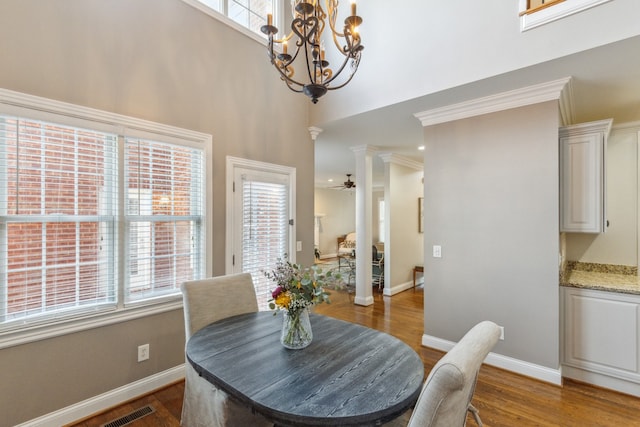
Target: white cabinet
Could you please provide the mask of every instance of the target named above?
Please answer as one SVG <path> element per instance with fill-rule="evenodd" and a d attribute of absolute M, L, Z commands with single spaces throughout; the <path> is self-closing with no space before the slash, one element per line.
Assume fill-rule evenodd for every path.
<path fill-rule="evenodd" d="M 563 315 L 562 340 L 562 372 L 564 376 L 627 393 L 640 396 L 640 295 L 636 295 L 563 287 L 562 298 Z"/>
<path fill-rule="evenodd" d="M 606 231 L 606 224 L 605 173 L 607 140 L 612 124 L 612 119 L 562 127 L 559 132 L 560 140 L 560 232 L 569 232 L 598 233 Z"/>

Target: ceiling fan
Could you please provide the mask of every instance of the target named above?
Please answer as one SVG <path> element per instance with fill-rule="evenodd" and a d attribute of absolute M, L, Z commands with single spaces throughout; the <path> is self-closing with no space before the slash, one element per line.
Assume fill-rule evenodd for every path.
<path fill-rule="evenodd" d="M 344 184 L 337 186 L 331 188 L 350 189 L 351 189 L 356 187 L 355 182 L 351 181 L 351 178 L 352 174 L 346 174 L 348 180 L 342 183 Z"/>

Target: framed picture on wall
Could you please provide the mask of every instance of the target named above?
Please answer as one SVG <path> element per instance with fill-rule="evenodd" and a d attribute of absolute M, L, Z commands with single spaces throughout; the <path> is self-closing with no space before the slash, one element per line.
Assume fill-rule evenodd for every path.
<path fill-rule="evenodd" d="M 422 197 L 418 198 L 418 229 L 419 233 L 423 233 L 424 215 L 424 199 L 425 198 Z"/>

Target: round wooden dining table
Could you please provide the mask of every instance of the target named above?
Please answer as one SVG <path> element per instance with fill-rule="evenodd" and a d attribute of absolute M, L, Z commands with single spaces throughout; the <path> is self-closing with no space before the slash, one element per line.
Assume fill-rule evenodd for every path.
<path fill-rule="evenodd" d="M 189 339 L 186 349 L 187 359 L 199 375 L 244 405 L 280 426 L 375 426 L 394 419 L 414 405 L 422 388 L 424 377 L 424 366 L 418 354 L 405 343 L 390 335 L 362 326 L 321 315 L 311 314 L 313 342 L 302 350 L 288 350 L 279 343 L 283 316 L 274 316 L 273 312 L 258 312 L 231 317 L 211 324 L 198 331 Z"/>

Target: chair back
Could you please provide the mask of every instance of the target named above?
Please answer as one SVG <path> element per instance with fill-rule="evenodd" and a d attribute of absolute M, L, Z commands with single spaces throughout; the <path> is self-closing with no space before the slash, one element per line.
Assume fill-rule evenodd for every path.
<path fill-rule="evenodd" d="M 465 426 L 468 410 L 475 411 L 471 404 L 477 378 L 478 372 L 485 358 L 498 341 L 500 334 L 500 329 L 494 322 L 484 321 L 475 326 L 444 356 L 439 360 L 429 374 L 419 397 L 408 425 L 410 427 L 450 427 Z M 478 416 L 476 420 L 481 425 Z"/>
<path fill-rule="evenodd" d="M 184 282 L 181 287 L 183 293 L 186 340 L 203 327 L 218 320 L 236 315 L 259 311 L 251 273 L 239 273 L 198 280 Z"/>

